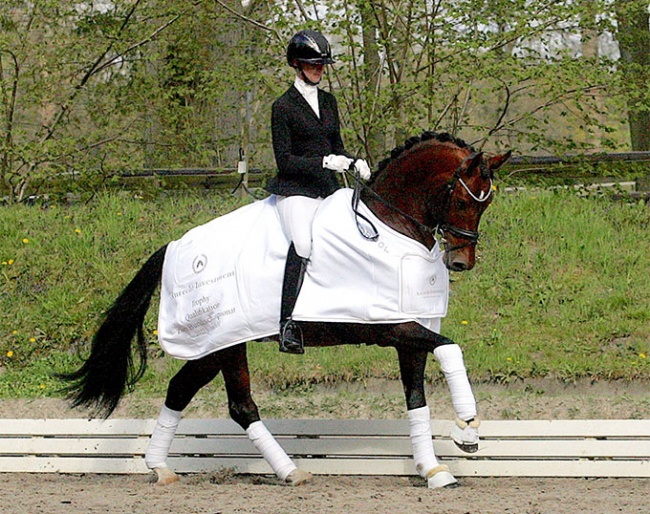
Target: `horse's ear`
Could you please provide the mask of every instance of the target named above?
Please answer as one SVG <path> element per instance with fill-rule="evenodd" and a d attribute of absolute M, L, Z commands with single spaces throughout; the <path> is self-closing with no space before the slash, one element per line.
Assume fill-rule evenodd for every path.
<path fill-rule="evenodd" d="M 480 166 L 483 158 L 483 152 L 473 153 L 464 159 L 461 164 L 459 168 L 460 173 L 466 175 L 470 175 L 476 169 Z"/>
<path fill-rule="evenodd" d="M 490 171 L 494 171 L 498 169 L 511 157 L 512 151 L 509 151 L 503 154 L 494 156 L 487 159 L 487 166 Z"/>

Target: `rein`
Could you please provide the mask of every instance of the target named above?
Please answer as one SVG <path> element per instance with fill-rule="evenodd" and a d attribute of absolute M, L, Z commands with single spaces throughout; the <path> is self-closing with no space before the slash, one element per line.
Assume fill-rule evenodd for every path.
<path fill-rule="evenodd" d="M 362 187 L 371 194 L 384 205 L 410 221 L 425 231 L 435 234 L 439 231 L 437 226 L 433 228 L 420 222 L 407 213 L 403 211 L 386 200 L 372 189 L 361 181 L 355 174 L 348 171 L 347 173 L 351 175 L 355 182 L 355 186 L 353 191 L 352 206 L 353 211 L 356 217 L 361 219 L 371 226 L 372 232 L 368 232 L 364 227 L 362 227 L 357 218 L 357 227 L 362 236 L 367 239 L 375 242 L 379 237 L 378 231 L 372 222 L 364 215 L 358 211 L 358 206 L 360 199 L 360 191 Z"/>
<path fill-rule="evenodd" d="M 424 231 L 430 233 L 435 237 L 439 233 L 444 240 L 446 231 L 458 238 L 467 240 L 467 243 L 444 249 L 448 252 L 456 250 L 469 245 L 476 245 L 480 236 L 479 232 L 465 229 L 445 223 L 432 227 L 417 220 L 388 201 L 360 180 L 357 173 L 349 171 L 345 172 L 351 176 L 355 183 L 352 200 L 352 209 L 355 215 L 357 227 L 361 235 L 368 240 L 375 241 L 380 237 L 378 231 L 372 222 L 358 210 L 361 187 L 369 192 L 382 204 L 400 215 Z M 493 182 L 490 177 L 490 184 L 487 195 L 483 190 L 477 197 L 459 175 L 462 164 L 455 171 L 451 181 L 445 186 L 448 192 L 447 203 L 447 208 L 458 181 L 474 201 L 482 203 L 489 199 L 493 190 Z M 369 231 L 359 223 L 359 217 L 372 229 Z"/>

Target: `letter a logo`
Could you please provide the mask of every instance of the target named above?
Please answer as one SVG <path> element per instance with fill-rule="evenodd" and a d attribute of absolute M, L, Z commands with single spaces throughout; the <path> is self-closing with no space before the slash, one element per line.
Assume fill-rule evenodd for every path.
<path fill-rule="evenodd" d="M 195 274 L 198 274 L 202 272 L 207 266 L 207 258 L 204 254 L 200 254 L 194 258 L 193 265 L 192 263 L 192 268 Z"/>

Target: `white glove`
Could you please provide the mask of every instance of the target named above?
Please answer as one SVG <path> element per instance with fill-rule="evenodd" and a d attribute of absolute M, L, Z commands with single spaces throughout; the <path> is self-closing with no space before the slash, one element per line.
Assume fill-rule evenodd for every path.
<path fill-rule="evenodd" d="M 343 173 L 348 170 L 353 161 L 354 160 L 343 155 L 337 155 L 331 154 L 324 157 L 323 160 L 323 167 L 340 173 Z"/>
<path fill-rule="evenodd" d="M 359 174 L 359 175 L 362 180 L 366 180 L 370 179 L 371 175 L 371 171 L 369 166 L 366 160 L 362 159 L 357 159 L 354 165 L 355 168 Z"/>

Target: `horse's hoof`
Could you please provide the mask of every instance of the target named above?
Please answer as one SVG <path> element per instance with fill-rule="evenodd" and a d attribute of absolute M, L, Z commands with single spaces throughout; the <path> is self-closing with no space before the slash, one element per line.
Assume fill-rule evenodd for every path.
<path fill-rule="evenodd" d="M 165 486 L 180 481 L 179 477 L 168 467 L 160 467 L 156 468 L 153 468 L 157 478 L 154 485 L 161 486 Z"/>
<path fill-rule="evenodd" d="M 296 469 L 290 473 L 285 480 L 286 483 L 292 486 L 298 486 L 307 483 L 313 479 L 313 475 L 311 473 L 298 469 Z"/>
<path fill-rule="evenodd" d="M 477 452 L 479 447 L 478 443 L 470 444 L 460 443 L 456 441 L 454 441 L 457 447 L 466 453 L 475 453 Z"/>
<path fill-rule="evenodd" d="M 440 465 L 430 471 L 427 475 L 428 489 L 447 488 L 454 488 L 460 485 L 453 475 L 449 471 L 448 467 L 444 465 Z"/>
<path fill-rule="evenodd" d="M 468 422 L 457 419 L 455 424 L 450 431 L 450 436 L 458 448 L 467 453 L 476 453 L 479 448 L 479 440 L 478 429 L 480 425 L 480 420 L 476 419 L 473 419 Z"/>
<path fill-rule="evenodd" d="M 449 483 L 448 484 L 443 486 L 443 488 L 448 489 L 453 489 L 461 487 L 461 485 L 454 477 L 454 481 Z"/>

